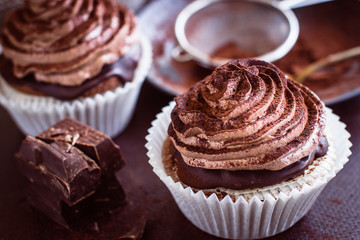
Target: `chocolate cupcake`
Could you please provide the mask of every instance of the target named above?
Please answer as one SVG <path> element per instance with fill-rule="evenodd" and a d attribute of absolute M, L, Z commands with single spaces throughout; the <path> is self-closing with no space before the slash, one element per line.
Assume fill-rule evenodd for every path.
<path fill-rule="evenodd" d="M 251 59 L 232 61 L 215 69 L 213 73 L 195 85 L 186 93 L 179 96 L 157 116 L 147 138 L 148 155 L 154 171 L 169 189 L 182 212 L 195 225 L 204 231 L 217 236 L 227 238 L 259 238 L 271 236 L 287 229 L 304 216 L 324 187 L 346 163 L 350 154 L 349 134 L 345 127 L 331 111 L 327 109 L 316 95 L 306 87 L 289 79 L 282 71 L 270 63 Z"/>
<path fill-rule="evenodd" d="M 72 117 L 101 131 L 110 136 L 114 136 L 122 131 L 128 123 L 132 115 L 140 89 L 151 64 L 151 48 L 147 40 L 137 32 L 136 17 L 128 8 L 112 0 L 90 1 L 34 1 L 28 0 L 23 7 L 7 14 L 4 21 L 0 39 L 2 47 L 2 55 L 0 56 L 1 76 L 0 102 L 7 108 L 22 131 L 26 134 L 34 136 L 65 117 Z"/>

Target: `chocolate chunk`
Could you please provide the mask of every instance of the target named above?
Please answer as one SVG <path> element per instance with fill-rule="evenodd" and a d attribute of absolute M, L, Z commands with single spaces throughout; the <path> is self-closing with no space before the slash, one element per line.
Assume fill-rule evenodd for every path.
<path fill-rule="evenodd" d="M 114 176 L 114 172 L 122 167 L 124 163 L 119 147 L 106 135 L 72 119 L 68 118 L 51 127 L 35 138 L 28 136 L 24 139 L 18 152 L 15 156 L 19 169 L 28 179 L 30 183 L 27 191 L 27 195 L 30 203 L 52 219 L 65 227 L 71 228 L 90 219 L 118 207 L 124 202 L 125 194 Z"/>
<path fill-rule="evenodd" d="M 97 162 L 100 167 L 103 174 L 110 175 L 123 166 L 125 162 L 120 152 L 120 148 L 106 135 L 75 120 L 70 118 L 67 118 L 56 124 L 36 137 L 48 143 L 55 141 L 63 141 L 72 144 Z"/>
<path fill-rule="evenodd" d="M 146 223 L 147 220 L 146 220 L 145 216 L 143 216 L 139 219 L 137 220 L 130 231 L 123 235 L 118 237 L 118 239 L 125 240 L 138 240 L 142 238 L 145 229 Z"/>
<path fill-rule="evenodd" d="M 57 193 L 53 191 L 53 189 L 47 186 L 39 184 L 32 184 L 27 190 L 28 201 L 29 201 L 31 205 L 40 210 L 50 218 L 64 227 L 72 229 L 78 226 L 90 222 L 103 215 L 119 209 L 123 206 L 126 200 L 125 198 L 125 194 L 121 186 L 118 182 L 115 177 L 110 177 L 102 180 L 101 183 L 95 192 L 95 193 L 88 197 L 71 206 L 57 197 Z"/>
<path fill-rule="evenodd" d="M 31 181 L 49 187 L 56 193 L 57 197 L 64 201 L 69 205 L 73 205 L 82 199 L 92 194 L 96 189 L 100 181 L 101 171 L 95 162 L 83 153 L 66 142 L 56 141 L 50 144 L 46 144 L 40 140 L 27 136 L 23 142 L 18 153 L 15 155 L 18 161 L 18 165 L 23 174 Z"/>

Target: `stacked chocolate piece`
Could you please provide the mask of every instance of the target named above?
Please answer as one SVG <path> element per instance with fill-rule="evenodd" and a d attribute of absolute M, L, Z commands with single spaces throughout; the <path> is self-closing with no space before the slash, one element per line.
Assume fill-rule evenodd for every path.
<path fill-rule="evenodd" d="M 124 192 L 114 176 L 115 171 L 119 170 L 124 164 L 120 149 L 108 136 L 77 121 L 70 118 L 66 118 L 34 138 L 28 135 L 23 142 L 16 157 L 20 171 L 29 179 L 28 198 L 30 203 L 58 223 L 69 228 L 73 227 L 93 217 L 120 206 L 125 198 Z"/>

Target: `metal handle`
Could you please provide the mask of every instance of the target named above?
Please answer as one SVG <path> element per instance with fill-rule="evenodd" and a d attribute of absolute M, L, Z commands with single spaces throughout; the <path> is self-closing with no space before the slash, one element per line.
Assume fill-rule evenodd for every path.
<path fill-rule="evenodd" d="M 193 58 L 189 53 L 188 53 L 180 46 L 175 46 L 171 51 L 171 55 L 173 59 L 177 60 L 179 62 L 186 62 L 194 59 Z"/>
<path fill-rule="evenodd" d="M 324 2 L 333 1 L 331 0 L 283 0 L 278 2 L 278 6 L 283 9 L 293 9 L 308 6 L 316 4 L 319 4 Z"/>

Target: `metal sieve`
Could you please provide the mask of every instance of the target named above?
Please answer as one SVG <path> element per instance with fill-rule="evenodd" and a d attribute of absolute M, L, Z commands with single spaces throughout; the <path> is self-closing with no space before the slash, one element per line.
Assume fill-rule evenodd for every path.
<path fill-rule="evenodd" d="M 178 61 L 185 61 L 194 60 L 203 65 L 209 67 L 215 67 L 223 64 L 232 59 L 246 57 L 250 57 L 272 62 L 284 56 L 294 46 L 299 34 L 299 24 L 297 19 L 291 8 L 297 4 L 304 4 L 305 0 L 290 0 L 280 1 L 258 0 L 197 0 L 186 6 L 179 14 L 175 23 L 175 34 L 179 44 L 172 50 L 172 57 Z M 307 4 L 325 2 L 320 0 L 316 1 L 311 1 Z"/>

